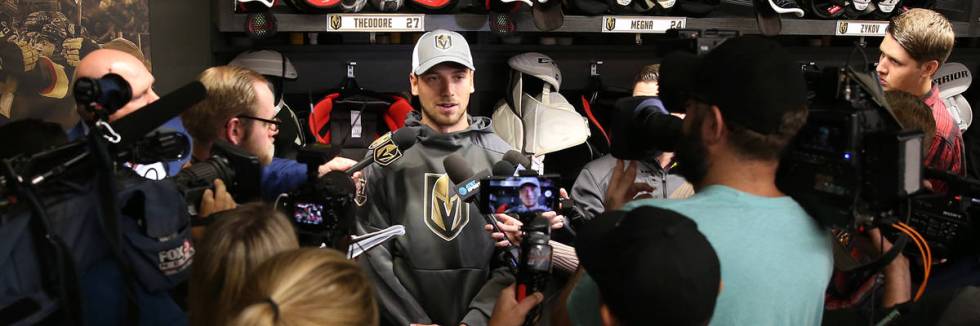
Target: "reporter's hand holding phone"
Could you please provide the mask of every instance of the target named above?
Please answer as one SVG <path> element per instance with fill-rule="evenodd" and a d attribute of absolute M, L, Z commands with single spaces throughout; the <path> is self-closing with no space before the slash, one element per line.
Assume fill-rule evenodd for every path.
<path fill-rule="evenodd" d="M 497 247 L 509 247 L 511 241 L 515 244 L 519 243 L 522 239 L 521 227 L 523 224 L 520 220 L 507 214 L 493 214 L 498 222 L 499 231 L 494 229 L 494 225 L 490 224 L 485 224 L 485 231 L 489 232 L 496 243 Z M 564 217 L 553 211 L 542 213 L 542 217 L 549 219 L 552 229 L 559 229 L 564 227 Z"/>

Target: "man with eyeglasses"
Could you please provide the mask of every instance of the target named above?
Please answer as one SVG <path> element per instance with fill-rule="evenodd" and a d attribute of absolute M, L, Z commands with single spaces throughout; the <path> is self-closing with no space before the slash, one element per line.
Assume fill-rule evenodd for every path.
<path fill-rule="evenodd" d="M 181 116 L 187 129 L 193 140 L 192 156 L 197 160 L 204 160 L 210 157 L 211 144 L 220 139 L 240 147 L 257 157 L 264 168 L 262 178 L 262 193 L 264 198 L 273 198 L 279 194 L 291 191 L 306 181 L 306 166 L 291 160 L 273 158 L 274 150 L 274 140 L 281 122 L 275 116 L 274 96 L 267 80 L 256 72 L 238 66 L 220 66 L 210 68 L 201 73 L 198 78 L 206 88 L 208 93 L 207 98 L 185 111 Z M 356 163 L 351 160 L 338 157 L 320 167 L 318 174 L 322 175 L 333 170 L 344 170 Z"/>

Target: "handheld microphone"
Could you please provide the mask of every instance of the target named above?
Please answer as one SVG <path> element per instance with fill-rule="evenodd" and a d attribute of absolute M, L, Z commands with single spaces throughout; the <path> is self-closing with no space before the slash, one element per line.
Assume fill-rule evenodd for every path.
<path fill-rule="evenodd" d="M 475 174 L 469 167 L 469 163 L 458 154 L 452 154 L 444 159 L 443 164 L 447 174 L 452 182 L 456 185 L 454 189 L 463 201 L 467 203 L 471 203 L 478 200 L 479 196 L 477 196 L 480 190 L 480 180 L 491 175 L 487 169 Z M 512 176 L 516 167 L 509 162 L 505 161 L 495 163 L 493 171 L 496 176 L 498 171 L 504 176 Z M 519 266 L 516 251 L 516 246 L 512 243 L 511 249 L 502 251 L 505 260 L 511 261 L 511 266 L 515 268 Z M 496 220 L 489 215 L 482 215 L 488 224 L 493 225 L 495 232 L 501 232 Z"/>
<path fill-rule="evenodd" d="M 494 176 L 514 176 L 517 166 L 510 162 L 505 160 L 495 163 L 492 169 L 493 173 L 491 174 Z"/>
<path fill-rule="evenodd" d="M 520 152 L 515 150 L 511 150 L 503 155 L 503 160 L 512 163 L 515 167 L 519 165 L 526 169 L 531 169 L 532 164 L 530 160 Z"/>
<path fill-rule="evenodd" d="M 379 165 L 386 166 L 398 159 L 402 156 L 402 152 L 413 146 L 417 142 L 417 138 L 419 134 L 419 129 L 415 128 L 401 128 L 392 133 L 390 132 L 380 137 L 369 145 L 368 149 L 372 151 L 372 155 L 360 161 L 345 171 L 346 174 L 351 175 L 373 163 L 378 163 Z"/>
<path fill-rule="evenodd" d="M 462 200 L 466 202 L 472 202 L 477 198 L 476 194 L 479 192 L 480 180 L 490 176 L 490 173 L 487 169 L 475 174 L 469 167 L 469 163 L 458 154 L 453 154 L 445 158 L 443 162 L 445 170 L 451 181 L 456 185 L 455 190 Z"/>

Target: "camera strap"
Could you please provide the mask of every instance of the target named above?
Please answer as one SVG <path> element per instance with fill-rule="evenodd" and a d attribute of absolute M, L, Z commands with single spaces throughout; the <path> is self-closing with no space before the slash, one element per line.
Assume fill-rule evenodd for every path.
<path fill-rule="evenodd" d="M 124 256 L 120 245 L 122 237 L 119 224 L 119 211 L 116 205 L 116 186 L 114 176 L 114 162 L 111 158 L 107 144 L 103 142 L 102 130 L 95 128 L 89 134 L 89 141 L 96 164 L 96 181 L 102 213 L 102 221 L 101 225 L 111 252 L 117 263 L 125 280 L 127 304 L 126 324 L 135 325 L 139 323 L 139 308 L 136 301 L 135 280 L 133 269 Z"/>

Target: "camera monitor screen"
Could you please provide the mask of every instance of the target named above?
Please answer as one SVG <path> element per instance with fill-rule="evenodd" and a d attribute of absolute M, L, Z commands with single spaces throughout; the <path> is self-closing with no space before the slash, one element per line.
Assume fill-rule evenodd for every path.
<path fill-rule="evenodd" d="M 559 195 L 554 176 L 519 176 L 517 177 L 493 177 L 481 180 L 481 212 L 485 214 L 500 213 L 513 213 L 520 214 L 545 212 L 555 210 Z"/>
<path fill-rule="evenodd" d="M 315 225 L 319 225 L 323 223 L 323 212 L 324 208 L 323 205 L 314 203 L 296 203 L 296 207 L 293 215 L 293 219 L 300 224 Z"/>

